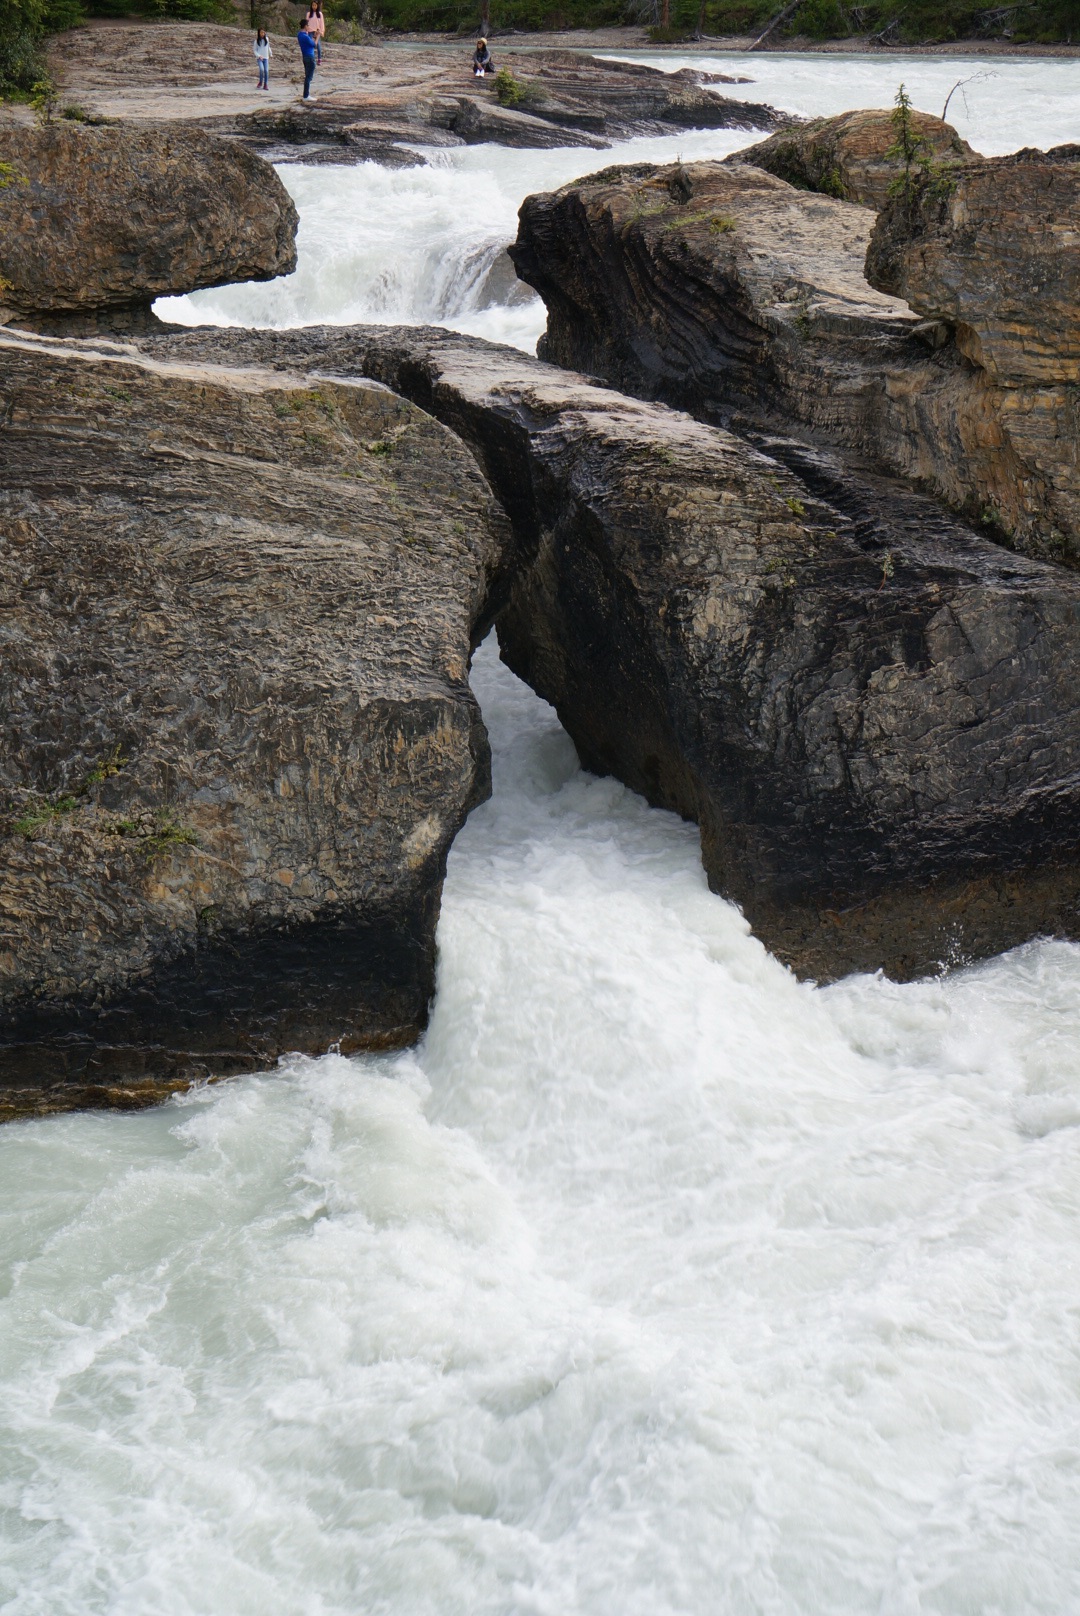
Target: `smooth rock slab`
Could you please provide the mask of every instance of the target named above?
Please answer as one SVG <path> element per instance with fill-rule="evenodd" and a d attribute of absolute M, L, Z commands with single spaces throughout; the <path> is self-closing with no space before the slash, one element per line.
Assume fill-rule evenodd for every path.
<path fill-rule="evenodd" d="M 231 283 L 272 278 L 295 270 L 297 214 L 291 199 L 271 166 L 239 145 L 193 129 L 90 126 L 64 120 L 40 127 L 0 129 L 0 161 L 10 164 L 15 180 L 0 189 L 0 319 L 94 315 L 104 310 L 148 310 L 153 298 Z"/>
<path fill-rule="evenodd" d="M 304 373 L 153 362 L 122 346 L 67 343 L 0 332 L 0 603 L 4 675 L 0 719 L 0 1116 L 85 1103 L 141 1103 L 197 1078 L 266 1067 L 285 1051 L 392 1047 L 414 1040 L 424 1024 L 434 979 L 434 933 L 447 850 L 470 807 L 488 793 L 487 737 L 467 680 L 469 651 L 508 532 L 471 455 L 433 418 L 374 383 L 326 381 Z"/>

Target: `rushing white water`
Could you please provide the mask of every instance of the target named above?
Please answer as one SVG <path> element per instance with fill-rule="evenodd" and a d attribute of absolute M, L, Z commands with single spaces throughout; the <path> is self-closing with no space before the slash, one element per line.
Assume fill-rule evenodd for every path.
<path fill-rule="evenodd" d="M 439 990 L 429 1036 L 416 1052 L 392 1058 L 300 1060 L 137 1116 L 75 1115 L 0 1130 L 0 1605 L 11 1616 L 546 1616 L 1059 1616 L 1080 1609 L 1080 950 L 1046 943 L 969 972 L 908 987 L 860 977 L 821 992 L 795 983 L 703 883 L 694 830 L 611 782 L 584 776 L 552 713 L 483 651 L 476 681 L 495 746 L 495 799 L 474 814 L 452 853 L 440 931 Z"/>
<path fill-rule="evenodd" d="M 889 52 L 866 54 L 767 53 L 611 53 L 610 60 L 643 61 L 672 72 L 685 67 L 751 77 L 754 85 L 723 89 L 723 93 L 751 98 L 806 116 L 829 116 L 858 107 L 891 107 L 899 84 L 903 82 L 916 108 L 940 117 L 952 87 L 966 80 L 949 102 L 948 120 L 975 149 L 985 155 L 1003 155 L 1027 145 L 1042 149 L 1080 140 L 1080 63 L 1076 59 L 1047 57 L 928 56 Z"/>
<path fill-rule="evenodd" d="M 350 167 L 283 166 L 280 171 L 300 214 L 298 271 L 291 277 L 162 300 L 155 306 L 163 317 L 183 323 L 253 324 L 279 328 L 316 323 L 435 323 L 533 351 L 546 321 L 541 301 L 516 280 L 503 250 L 516 234 L 518 209 L 524 197 L 614 162 L 723 157 L 762 138 L 758 132 L 685 131 L 667 138 L 629 141 L 597 153 L 571 148 L 529 152 L 491 146 L 426 151 L 429 167 L 390 171 L 371 163 Z M 751 77 L 751 85 L 718 89 L 808 115 L 831 114 L 854 106 L 890 106 L 900 82 L 905 82 L 917 107 L 940 114 L 950 87 L 959 79 L 982 75 L 953 98 L 949 118 L 975 148 L 989 154 L 1080 139 L 1080 65 L 1071 60 L 901 57 L 679 54 L 638 52 L 630 57 L 672 70 L 688 65 Z"/>
<path fill-rule="evenodd" d="M 599 153 L 572 147 L 530 152 L 490 146 L 426 150 L 427 166 L 391 171 L 371 162 L 350 167 L 285 165 L 279 171 L 299 209 L 298 268 L 294 275 L 260 285 L 250 283 L 159 301 L 155 306 L 162 317 L 182 323 L 238 324 L 283 327 L 317 323 L 433 323 L 533 351 L 546 322 L 543 303 L 516 278 L 504 250 L 517 234 L 517 211 L 527 193 L 555 188 L 578 175 L 616 161 L 672 161 L 678 156 L 723 156 L 761 137 L 745 131 L 684 131 L 680 136 L 627 141 Z"/>
<path fill-rule="evenodd" d="M 474 674 L 495 748 L 495 798 L 474 814 L 453 848 L 439 932 L 439 988 L 430 1032 L 418 1050 L 394 1058 L 298 1060 L 136 1116 L 76 1115 L 0 1129 L 0 1605 L 7 1616 L 913 1616 L 1072 1616 L 1080 1591 L 1080 948 L 1043 942 L 970 971 L 904 987 L 861 977 L 821 990 L 795 983 L 704 884 L 694 829 L 581 770 L 553 714 L 483 651 Z M 302 207 L 301 268 L 294 280 L 185 299 L 188 318 L 253 321 L 437 319 L 531 345 L 537 317 L 489 276 L 521 195 L 589 167 L 589 153 L 451 152 L 427 170 L 283 169 Z M 805 111 L 856 101 L 834 57 L 801 66 Z M 1024 98 L 989 80 L 1003 145 L 1020 144 Z M 666 143 L 689 156 L 754 138 L 716 134 Z M 882 79 L 861 97 L 887 103 L 897 65 L 872 60 Z"/>

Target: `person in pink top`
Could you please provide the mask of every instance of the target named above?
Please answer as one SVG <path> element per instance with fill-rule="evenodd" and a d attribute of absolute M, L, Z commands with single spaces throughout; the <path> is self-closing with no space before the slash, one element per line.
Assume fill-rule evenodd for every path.
<path fill-rule="evenodd" d="M 325 32 L 325 20 L 322 8 L 322 0 L 311 0 L 306 16 L 304 25 L 308 33 L 315 38 L 317 63 L 321 63 L 321 52 L 322 42 Z"/>

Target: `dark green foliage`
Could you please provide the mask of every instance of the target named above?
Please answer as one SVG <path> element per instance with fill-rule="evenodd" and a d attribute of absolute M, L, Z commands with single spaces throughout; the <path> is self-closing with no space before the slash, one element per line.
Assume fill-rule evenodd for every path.
<path fill-rule="evenodd" d="M 496 95 L 500 104 L 507 107 L 514 107 L 520 104 L 524 99 L 524 87 L 507 68 L 500 68 L 496 74 L 494 83 Z"/>
<path fill-rule="evenodd" d="M 798 32 L 812 39 L 820 40 L 844 37 L 852 31 L 850 20 L 838 0 L 804 0 L 797 13 L 795 20 Z"/>
<path fill-rule="evenodd" d="M 948 42 L 961 39 L 1012 37 L 1018 41 L 1035 40 L 1045 42 L 1080 40 L 1080 7 L 1075 0 L 1024 0 L 1013 7 L 981 0 L 869 0 L 851 5 L 845 0 L 803 0 L 784 34 L 819 39 L 882 35 L 889 44 Z"/>
<path fill-rule="evenodd" d="M 0 0 L 0 95 L 14 91 L 28 93 L 33 85 L 45 75 L 43 5 L 32 3 L 24 5 L 17 0 Z"/>
<path fill-rule="evenodd" d="M 0 34 L 0 95 L 14 91 L 28 92 L 33 84 L 39 80 L 44 70 L 44 57 L 42 49 L 42 35 L 28 28 L 12 27 Z"/>
<path fill-rule="evenodd" d="M 186 20 L 228 22 L 235 20 L 235 12 L 227 0 L 138 0 L 138 5 L 128 7 L 162 18 L 176 17 Z"/>
<path fill-rule="evenodd" d="M 1080 41 L 1080 0 L 1025 0 L 1007 13 L 987 0 L 867 0 L 853 5 L 846 0 L 805 0 L 777 38 L 830 39 L 887 33 L 887 43 L 943 42 L 968 38 L 1001 38 L 1007 33 L 1019 41 Z M 499 30 L 612 26 L 627 23 L 645 24 L 656 43 L 691 43 L 700 25 L 707 36 L 754 36 L 782 9 L 782 0 L 707 0 L 702 18 L 700 0 L 670 0 L 669 27 L 660 28 L 660 0 L 490 0 L 490 24 L 497 52 Z M 480 0 L 378 0 L 379 20 L 384 28 L 473 34 L 481 20 Z M 330 14 L 347 18 L 367 6 L 368 0 L 335 0 Z"/>

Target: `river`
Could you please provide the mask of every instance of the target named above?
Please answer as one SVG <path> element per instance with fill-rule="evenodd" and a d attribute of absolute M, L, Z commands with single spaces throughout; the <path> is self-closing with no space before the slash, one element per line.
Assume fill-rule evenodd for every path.
<path fill-rule="evenodd" d="M 439 932 L 439 987 L 430 1031 L 418 1050 L 389 1058 L 297 1060 L 137 1115 L 79 1114 L 0 1129 L 0 1603 L 6 1616 L 888 1616 L 1067 1616 L 1080 1606 L 1080 947 L 1036 943 L 986 965 L 905 986 L 860 976 L 822 990 L 793 981 L 703 881 L 694 828 L 583 772 L 552 711 L 509 675 L 487 644 L 473 673 L 494 745 L 495 790 L 453 847 Z M 284 169 L 301 207 L 304 251 L 296 282 L 198 295 L 188 317 L 265 321 L 433 318 L 527 343 L 536 310 L 509 297 L 496 269 L 521 194 L 588 168 L 591 154 L 471 149 L 417 171 Z M 921 106 L 964 72 L 957 62 L 741 57 L 733 63 L 805 111 L 888 97 L 902 76 Z M 1076 63 L 999 62 L 968 97 L 999 146 L 1063 138 L 1065 75 Z M 687 155 L 728 150 L 744 138 L 722 132 L 665 143 Z M 487 293 L 469 279 L 469 252 L 488 242 Z"/>

